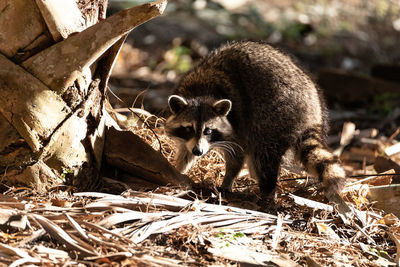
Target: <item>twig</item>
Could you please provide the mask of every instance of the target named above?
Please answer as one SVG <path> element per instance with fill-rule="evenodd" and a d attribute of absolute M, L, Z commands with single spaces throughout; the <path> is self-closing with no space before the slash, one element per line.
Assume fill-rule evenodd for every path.
<path fill-rule="evenodd" d="M 389 137 L 387 141 L 390 142 L 400 133 L 400 127 L 398 128 L 397 128 L 393 134 Z"/>
<path fill-rule="evenodd" d="M 279 238 L 282 230 L 282 225 L 283 219 L 282 214 L 278 214 L 277 221 L 277 223 L 274 235 L 273 234 L 272 245 L 272 249 L 274 250 L 276 249 L 279 242 Z"/>
<path fill-rule="evenodd" d="M 369 177 L 384 176 L 390 175 L 393 176 L 399 176 L 400 174 L 400 173 L 394 173 L 392 174 L 371 174 L 357 175 L 347 176 L 350 178 L 356 178 Z"/>
<path fill-rule="evenodd" d="M 290 181 L 301 180 L 305 180 L 310 178 L 307 176 L 300 176 L 302 177 L 294 178 L 280 179 L 278 180 L 282 182 L 285 181 Z"/>

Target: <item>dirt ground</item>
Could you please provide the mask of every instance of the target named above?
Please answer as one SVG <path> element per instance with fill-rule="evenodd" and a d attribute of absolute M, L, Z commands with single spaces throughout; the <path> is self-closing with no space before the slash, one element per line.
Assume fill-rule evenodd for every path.
<path fill-rule="evenodd" d="M 261 196 L 256 182 L 244 168 L 236 180 L 233 193 L 221 194 L 218 190 L 225 172 L 224 161 L 216 150 L 203 158 L 187 174 L 197 184 L 192 188 L 154 185 L 129 174 L 114 170 L 107 175 L 102 192 L 77 192 L 71 187 L 57 187 L 44 196 L 27 188 L 2 188 L 5 193 L 1 196 L 0 237 L 0 246 L 0 263 L 5 266 L 33 265 L 54 266 L 373 266 L 398 266 L 400 254 L 400 212 L 398 208 L 400 161 L 399 135 L 400 131 L 400 86 L 397 76 L 385 75 L 399 69 L 400 7 L 398 1 L 380 0 L 323 1 L 319 0 L 286 1 L 240 0 L 197 1 L 171 0 L 165 15 L 136 28 L 128 38 L 119 55 L 110 82 L 108 97 L 120 124 L 135 133 L 174 164 L 174 144 L 163 132 L 162 124 L 165 118 L 166 99 L 183 74 L 196 64 L 200 58 L 223 42 L 242 39 L 265 40 L 291 55 L 320 84 L 326 95 L 330 110 L 331 130 L 329 145 L 343 163 L 348 177 L 348 182 L 343 194 L 343 201 L 329 202 L 325 197 L 317 178 L 307 175 L 299 165 L 286 163 L 282 166 L 275 200 L 266 199 Z M 110 13 L 124 6 L 144 1 L 110 1 Z M 142 110 L 140 116 L 129 107 Z M 382 65 L 389 70 L 382 75 Z"/>

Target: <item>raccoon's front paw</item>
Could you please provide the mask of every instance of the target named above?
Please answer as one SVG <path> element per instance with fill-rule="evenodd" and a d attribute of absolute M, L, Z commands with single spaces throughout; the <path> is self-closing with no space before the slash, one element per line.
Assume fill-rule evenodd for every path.
<path fill-rule="evenodd" d="M 232 186 L 228 187 L 228 186 L 221 185 L 221 186 L 217 188 L 219 192 L 224 193 L 231 193 L 233 188 Z"/>
<path fill-rule="evenodd" d="M 234 179 L 224 178 L 223 182 L 220 188 L 218 188 L 221 192 L 225 193 L 228 192 L 232 192 L 233 188 L 233 180 Z"/>

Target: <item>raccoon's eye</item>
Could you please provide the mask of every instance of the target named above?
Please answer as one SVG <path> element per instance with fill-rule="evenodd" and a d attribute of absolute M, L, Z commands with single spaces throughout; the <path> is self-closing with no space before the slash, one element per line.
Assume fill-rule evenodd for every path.
<path fill-rule="evenodd" d="M 205 128 L 203 133 L 204 135 L 208 135 L 212 134 L 213 130 L 209 128 Z"/>

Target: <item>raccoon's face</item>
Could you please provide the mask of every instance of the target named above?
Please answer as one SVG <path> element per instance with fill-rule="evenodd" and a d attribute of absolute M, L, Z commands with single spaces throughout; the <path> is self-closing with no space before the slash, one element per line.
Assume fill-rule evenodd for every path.
<path fill-rule="evenodd" d="M 188 151 L 196 156 L 201 156 L 207 153 L 213 145 L 225 140 L 232 133 L 232 129 L 231 125 L 227 119 L 227 115 L 231 109 L 231 101 L 227 99 L 217 100 L 219 101 L 203 98 L 186 99 L 177 95 L 173 95 L 168 98 L 168 103 L 172 113 L 166 122 L 165 128 L 168 135 L 185 146 Z"/>

